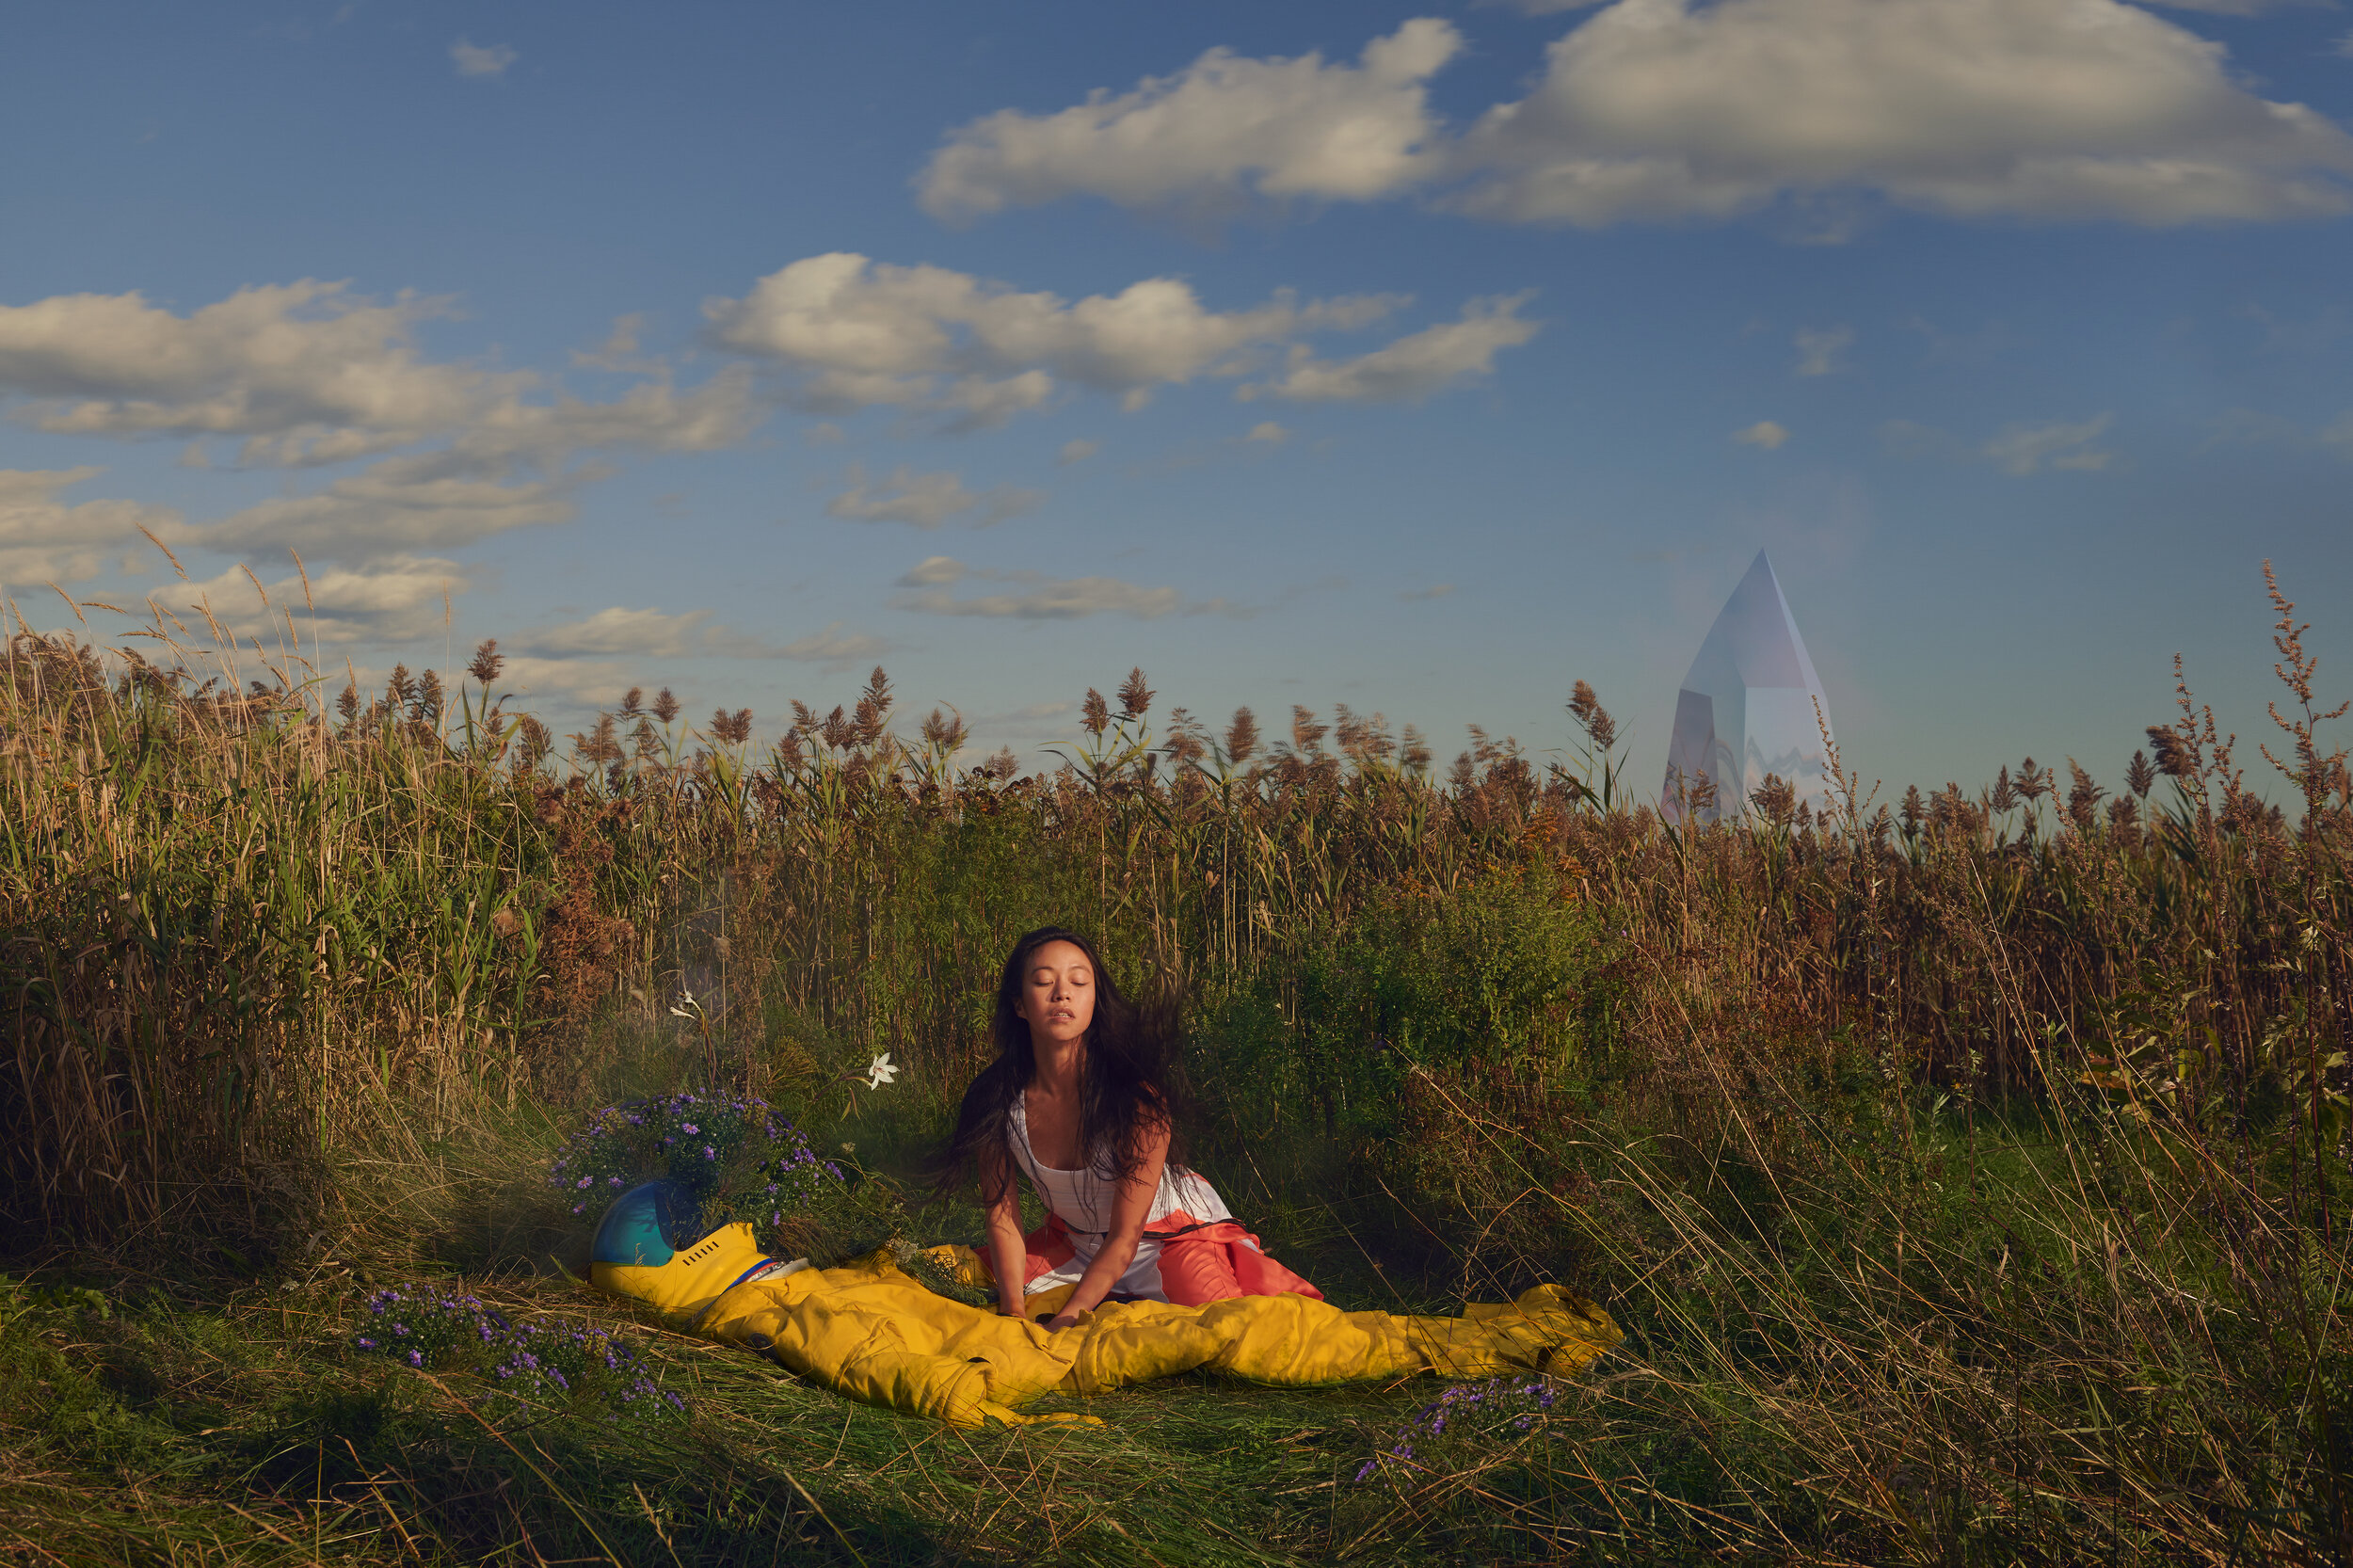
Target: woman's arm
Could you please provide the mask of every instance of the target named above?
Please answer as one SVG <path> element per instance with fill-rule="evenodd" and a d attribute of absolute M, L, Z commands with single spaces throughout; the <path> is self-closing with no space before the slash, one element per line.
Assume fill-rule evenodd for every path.
<path fill-rule="evenodd" d="M 1071 1326 L 1081 1314 L 1097 1306 L 1131 1264 L 1160 1180 L 1172 1136 L 1165 1122 L 1149 1125 L 1141 1130 L 1138 1167 L 1121 1186 L 1114 1202 L 1110 1234 L 1085 1271 L 1067 1304 L 1047 1324 L 1050 1330 Z"/>
<path fill-rule="evenodd" d="M 986 1239 L 990 1263 L 997 1282 L 1000 1312 L 1015 1317 L 1026 1316 L 1024 1302 L 1026 1253 L 1020 1224 L 1018 1189 L 1007 1152 L 1000 1148 L 982 1150 L 980 1157 L 983 1195 L 994 1190 L 998 1195 L 986 1208 Z"/>

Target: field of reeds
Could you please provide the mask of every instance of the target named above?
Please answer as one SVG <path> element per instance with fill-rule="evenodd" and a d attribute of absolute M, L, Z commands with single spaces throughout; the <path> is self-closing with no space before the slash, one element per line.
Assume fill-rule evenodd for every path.
<path fill-rule="evenodd" d="M 1295 710 L 1278 733 L 1165 708 L 1140 672 L 1087 704 L 1053 771 L 969 760 L 953 714 L 903 726 L 883 671 L 831 711 L 689 720 L 664 691 L 560 738 L 500 696 L 500 656 L 340 694 L 294 658 L 240 669 L 22 632 L 0 664 L 1 1218 L 12 1260 L 0 1283 L 0 1547 L 27 1561 L 1199 1562 L 1609 1560 L 1927 1563 L 2353 1561 L 2353 1190 L 2346 1164 L 2353 793 L 2292 607 L 2273 589 L 2282 685 L 2263 752 L 2224 734 L 2184 682 L 2143 751 L 2106 776 L 2022 760 L 1982 782 L 1882 796 L 1847 777 L 1827 811 L 1772 781 L 1711 826 L 1669 826 L 1625 782 L 1611 717 L 1581 681 L 1567 704 L 1580 744 L 1558 762 L 1479 732 L 1449 765 L 1376 715 Z M 1627 1329 L 1626 1346 L 1577 1384 L 1273 1393 L 1187 1378 L 1097 1403 L 1108 1428 L 966 1434 L 842 1402 L 736 1352 L 678 1336 L 581 1287 L 586 1232 L 542 1179 L 550 1154 L 601 1103 L 696 1085 L 760 1095 L 908 1200 L 919 1240 L 972 1239 L 976 1209 L 923 1201 L 911 1179 L 983 1054 L 996 967 L 1018 932 L 1050 920 L 1094 930 L 1129 987 L 1183 1005 L 1196 1162 L 1282 1256 L 1344 1305 L 1448 1311 L 1546 1278 L 1590 1292 Z M 410 1371 L 358 1346 L 380 1291 L 456 1291 L 541 1342 L 617 1346 L 686 1412 L 664 1420 Z M 850 1084 L 882 1052 L 904 1070 L 888 1089 Z"/>

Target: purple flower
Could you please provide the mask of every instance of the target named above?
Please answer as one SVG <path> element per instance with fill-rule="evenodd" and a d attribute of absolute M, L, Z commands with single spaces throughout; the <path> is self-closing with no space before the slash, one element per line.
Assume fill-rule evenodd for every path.
<path fill-rule="evenodd" d="M 412 1367 L 422 1368 L 424 1365 L 424 1357 L 422 1352 L 417 1350 L 411 1350 L 408 1353 L 408 1360 Z"/>

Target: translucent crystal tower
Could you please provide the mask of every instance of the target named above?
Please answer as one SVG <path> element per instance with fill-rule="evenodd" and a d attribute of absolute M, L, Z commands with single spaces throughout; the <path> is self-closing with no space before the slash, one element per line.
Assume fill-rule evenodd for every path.
<path fill-rule="evenodd" d="M 1800 800 L 1821 811 L 1832 793 L 1823 741 L 1830 721 L 1822 687 L 1766 553 L 1761 550 L 1710 630 L 1679 692 L 1660 806 L 1666 820 L 1710 822 L 1737 816 L 1769 773 L 1789 782 Z M 1714 786 L 1715 799 L 1703 805 L 1703 778 Z"/>

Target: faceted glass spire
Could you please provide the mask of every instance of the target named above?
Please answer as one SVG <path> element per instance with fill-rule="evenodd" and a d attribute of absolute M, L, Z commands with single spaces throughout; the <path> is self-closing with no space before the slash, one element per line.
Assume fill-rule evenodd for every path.
<path fill-rule="evenodd" d="M 1748 798 L 1769 773 L 1791 784 L 1796 797 L 1820 810 L 1832 796 L 1823 740 L 1830 721 L 1821 685 L 1766 553 L 1761 551 L 1707 634 L 1679 693 L 1660 808 L 1667 820 L 1710 822 L 1737 817 L 1747 808 Z M 1703 805 L 1703 777 L 1714 786 L 1715 800 Z"/>

